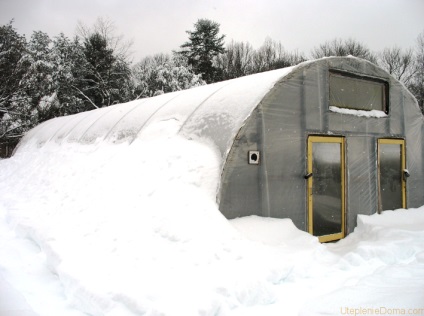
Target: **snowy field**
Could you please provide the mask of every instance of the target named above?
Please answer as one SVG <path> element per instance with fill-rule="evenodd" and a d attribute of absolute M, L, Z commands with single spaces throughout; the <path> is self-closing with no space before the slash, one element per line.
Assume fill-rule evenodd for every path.
<path fill-rule="evenodd" d="M 60 316 L 105 315 L 112 316 L 147 315 L 362 315 L 424 315 L 424 208 L 388 211 L 381 215 L 359 216 L 357 229 L 345 239 L 333 244 L 320 244 L 316 238 L 296 228 L 290 220 L 250 217 L 228 221 L 219 212 L 215 199 L 221 165 L 216 153 L 202 143 L 168 135 L 154 140 L 137 140 L 131 144 L 88 146 L 73 144 L 59 146 L 49 143 L 40 149 L 26 147 L 12 158 L 0 161 L 0 272 L 6 280 L 22 293 L 33 310 L 40 316 Z"/>

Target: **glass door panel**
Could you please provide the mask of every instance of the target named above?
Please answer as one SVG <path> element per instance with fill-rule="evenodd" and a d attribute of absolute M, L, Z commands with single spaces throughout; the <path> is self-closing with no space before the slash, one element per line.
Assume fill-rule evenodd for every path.
<path fill-rule="evenodd" d="M 386 210 L 392 210 L 406 207 L 406 183 L 404 175 L 405 165 L 405 159 L 404 140 L 398 139 L 378 139 L 378 167 L 379 175 L 378 179 L 379 183 L 379 212 Z"/>
<path fill-rule="evenodd" d="M 340 239 L 344 237 L 344 139 L 340 137 L 332 137 L 310 136 L 308 140 L 308 178 L 309 232 L 315 236 L 318 236 L 322 242 Z"/>

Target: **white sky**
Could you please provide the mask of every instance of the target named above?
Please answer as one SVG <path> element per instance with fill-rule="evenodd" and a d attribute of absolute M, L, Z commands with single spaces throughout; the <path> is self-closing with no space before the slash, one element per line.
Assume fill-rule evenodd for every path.
<path fill-rule="evenodd" d="M 123 34 L 125 39 L 132 40 L 135 62 L 145 56 L 157 53 L 168 53 L 179 48 L 188 38 L 185 30 L 193 30 L 193 24 L 200 18 L 211 19 L 221 24 L 221 33 L 226 35 L 226 43 L 232 40 L 249 42 L 257 49 L 267 37 L 281 42 L 288 51 L 297 50 L 309 54 L 311 49 L 326 41 L 336 38 L 352 38 L 364 44 L 373 51 L 381 50 L 386 47 L 400 46 L 406 48 L 415 46 L 417 36 L 424 31 L 424 0 L 65 0 L 0 0 L 0 24 L 4 25 L 14 18 L 14 26 L 20 34 L 30 35 L 34 30 L 46 32 L 53 37 L 61 32 L 72 38 L 79 20 L 90 27 L 98 17 L 107 18 L 115 23 L 117 34 Z"/>

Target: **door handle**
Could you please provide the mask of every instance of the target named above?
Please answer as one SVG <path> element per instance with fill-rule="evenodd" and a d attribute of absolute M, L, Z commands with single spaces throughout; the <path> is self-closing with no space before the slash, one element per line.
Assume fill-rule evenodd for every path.
<path fill-rule="evenodd" d="M 304 175 L 304 179 L 306 179 L 306 180 L 313 176 L 313 174 L 311 173 L 306 173 L 308 174 Z"/>
<path fill-rule="evenodd" d="M 405 180 L 407 180 L 405 179 L 410 177 L 410 174 L 408 170 L 406 169 L 405 170 L 404 168 L 403 173 Z"/>

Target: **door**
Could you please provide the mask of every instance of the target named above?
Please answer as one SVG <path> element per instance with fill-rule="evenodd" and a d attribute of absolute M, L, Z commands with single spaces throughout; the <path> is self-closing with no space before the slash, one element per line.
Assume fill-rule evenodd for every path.
<path fill-rule="evenodd" d="M 318 236 L 320 241 L 324 242 L 336 240 L 343 238 L 345 234 L 345 168 L 344 137 L 310 136 L 308 139 L 308 171 L 306 176 L 308 183 L 308 230 L 313 236 Z"/>
<path fill-rule="evenodd" d="M 393 210 L 401 208 L 406 208 L 406 177 L 410 175 L 406 169 L 405 148 L 405 141 L 402 139 L 378 139 L 378 176 L 379 198 L 379 212 L 386 210 Z"/>

